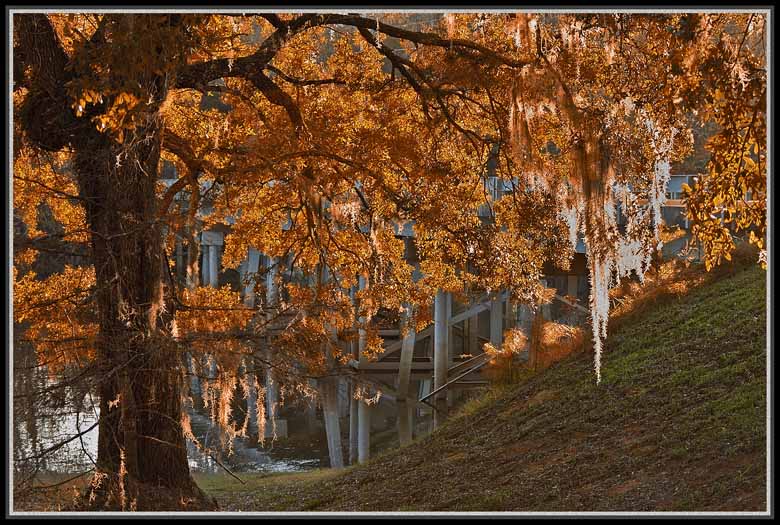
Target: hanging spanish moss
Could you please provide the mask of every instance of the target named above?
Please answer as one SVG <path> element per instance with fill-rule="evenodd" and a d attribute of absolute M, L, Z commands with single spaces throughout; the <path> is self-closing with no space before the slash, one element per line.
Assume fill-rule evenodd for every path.
<path fill-rule="evenodd" d="M 525 86 L 539 80 L 525 70 L 515 80 L 511 89 L 508 127 L 513 156 L 519 171 L 518 179 L 527 191 L 553 194 L 559 208 L 558 215 L 568 228 L 570 245 L 575 251 L 580 235 L 584 236 L 591 288 L 589 302 L 594 348 L 594 366 L 597 384 L 601 379 L 601 356 L 607 332 L 610 305 L 609 289 L 623 278 L 636 274 L 641 282 L 650 267 L 653 252 L 661 248 L 660 234 L 661 208 L 665 200 L 670 168 L 669 158 L 675 131 L 665 134 L 643 108 L 637 112 L 643 117 L 644 129 L 652 153 L 652 173 L 646 188 L 634 188 L 626 182 L 628 174 L 616 169 L 611 135 L 620 111 L 627 117 L 635 113 L 634 102 L 628 96 L 620 101 L 614 115 L 608 114 L 600 127 L 598 120 L 579 109 L 581 102 L 569 89 L 559 84 L 556 94 L 557 106 L 545 101 L 541 104 L 531 104 L 527 99 Z M 575 133 L 569 155 L 572 166 L 572 173 L 565 180 L 545 169 L 533 143 L 533 129 L 537 119 L 544 119 L 543 114 L 555 114 L 568 120 Z M 626 221 L 622 233 L 618 225 L 618 209 Z M 517 30 L 522 39 L 524 30 Z M 640 196 L 647 204 L 640 205 Z"/>

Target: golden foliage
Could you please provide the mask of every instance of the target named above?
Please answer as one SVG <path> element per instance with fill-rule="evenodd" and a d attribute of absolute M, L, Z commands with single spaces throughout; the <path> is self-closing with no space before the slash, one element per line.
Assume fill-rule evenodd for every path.
<path fill-rule="evenodd" d="M 262 16 L 118 14 L 48 14 L 70 62 L 66 89 L 75 128 L 84 121 L 118 151 L 130 140 L 161 140 L 164 160 L 173 161 L 193 198 L 192 217 L 176 217 L 184 209 L 159 211 L 172 253 L 173 235 L 231 222 L 221 266 L 237 269 L 251 248 L 293 264 L 295 273 L 279 308 L 249 309 L 229 287 L 187 289 L 174 299 L 176 339 L 218 361 L 218 379 L 204 393 L 216 419 L 230 428 L 229 398 L 234 395 L 236 372 L 264 336 L 278 353 L 280 373 L 322 375 L 350 359 L 344 347 L 362 316 L 367 355 L 374 356 L 383 347 L 374 322 L 410 306 L 418 331 L 431 322 L 431 300 L 439 288 L 459 294 L 510 289 L 514 299 L 529 304 L 547 303 L 550 292 L 539 283 L 546 262 L 567 269 L 574 252 L 560 211 L 588 198 L 585 219 L 591 257 L 616 248 L 616 238 L 604 220 L 604 205 L 613 183 L 632 186 L 640 196 L 650 194 L 658 152 L 646 121 L 655 122 L 659 140 L 675 136 L 669 159 L 683 159 L 691 149 L 690 114 L 697 111 L 700 122 L 716 121 L 722 128 L 707 146 L 713 152 L 708 177 L 689 192 L 688 201 L 694 232 L 704 243 L 708 268 L 733 252 L 730 224 L 763 249 L 766 225 L 765 59 L 761 47 L 765 21 L 763 15 L 621 14 L 452 14 L 428 27 L 402 14 L 382 18 L 389 23 L 410 24 L 431 34 L 392 38 L 379 29 L 367 31 L 361 16 L 326 24 L 322 15 L 279 14 L 285 30 Z M 94 269 L 70 267 L 42 282 L 31 273 L 15 278 L 14 308 L 17 322 L 28 323 L 41 357 L 55 363 L 94 358 L 91 289 L 109 284 L 94 282 Z M 17 140 L 14 161 L 14 208 L 32 237 L 39 236 L 38 207 L 48 206 L 70 242 L 86 243 L 89 231 L 78 180 L 68 167 L 69 151 L 46 155 Z M 554 360 L 582 344 L 582 335 L 548 323 L 538 328 L 541 345 Z M 525 344 L 524 335 L 511 331 L 501 352 L 511 355 Z M 32 248 L 15 252 L 15 269 L 31 265 L 37 252 Z M 638 206 L 626 205 L 648 232 L 651 220 Z M 15 118 L 28 91 L 25 85 L 14 93 Z M 400 240 L 399 229 L 413 222 L 414 239 Z M 157 203 L 142 203 L 151 209 L 163 202 L 169 191 L 159 184 Z M 280 330 L 268 330 L 276 316 L 289 315 Z M 366 287 L 355 293 L 358 275 L 365 277 Z"/>
<path fill-rule="evenodd" d="M 55 374 L 67 366 L 74 364 L 83 366 L 95 359 L 95 341 L 97 334 L 97 326 L 93 313 L 82 305 L 89 304 L 96 283 L 94 269 L 90 267 L 76 267 L 66 266 L 64 271 L 41 280 L 31 271 L 19 277 L 14 267 L 13 309 L 14 313 L 14 322 L 26 327 L 24 337 L 34 345 L 39 364 L 45 364 L 50 374 Z"/>

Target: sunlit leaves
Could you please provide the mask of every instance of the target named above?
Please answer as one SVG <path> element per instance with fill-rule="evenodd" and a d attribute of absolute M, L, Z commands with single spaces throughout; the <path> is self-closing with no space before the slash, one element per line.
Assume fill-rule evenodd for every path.
<path fill-rule="evenodd" d="M 698 108 L 700 121 L 717 123 L 718 132 L 705 144 L 710 153 L 707 176 L 701 177 L 693 188 L 686 188 L 688 211 L 693 233 L 702 244 L 705 264 L 709 268 L 729 259 L 735 245 L 732 232 L 737 235 L 744 235 L 747 241 L 763 249 L 766 233 L 767 166 L 766 161 L 766 68 L 763 45 L 764 15 L 738 15 L 717 25 L 723 30 L 718 40 L 706 41 L 700 44 L 701 61 L 695 61 L 702 80 L 702 89 L 709 88 Z"/>
<path fill-rule="evenodd" d="M 33 344 L 39 363 L 45 363 L 52 374 L 69 365 L 85 365 L 95 358 L 95 338 L 97 334 L 97 325 L 93 310 L 89 308 L 96 283 L 94 269 L 90 267 L 77 268 L 66 266 L 62 273 L 55 274 L 46 279 L 40 279 L 32 271 L 18 278 L 15 270 L 14 294 L 14 322 L 22 324 L 28 328 L 23 336 Z"/>

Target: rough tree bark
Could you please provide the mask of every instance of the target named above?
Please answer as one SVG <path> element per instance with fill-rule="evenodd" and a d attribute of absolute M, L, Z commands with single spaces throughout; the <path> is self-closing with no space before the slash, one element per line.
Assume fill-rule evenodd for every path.
<path fill-rule="evenodd" d="M 48 17 L 42 14 L 14 15 L 15 32 L 21 51 L 14 56 L 28 67 L 29 75 L 25 80 L 29 91 L 20 116 L 26 139 L 38 147 L 55 151 L 69 146 L 74 153 L 72 166 L 81 197 L 86 202 L 87 222 L 90 228 L 97 288 L 96 308 L 99 325 L 97 346 L 100 404 L 97 473 L 81 504 L 82 508 L 97 509 L 176 510 L 207 510 L 217 505 L 196 486 L 189 472 L 184 434 L 181 425 L 182 361 L 170 335 L 173 308 L 165 302 L 163 244 L 157 215 L 155 187 L 163 127 L 155 112 L 168 93 L 164 80 L 160 75 L 143 74 L 136 80 L 148 91 L 152 106 L 149 121 L 127 134 L 122 144 L 97 131 L 87 116 L 78 119 L 68 104 L 65 86 L 75 73 L 67 69 L 68 57 L 59 42 Z"/>

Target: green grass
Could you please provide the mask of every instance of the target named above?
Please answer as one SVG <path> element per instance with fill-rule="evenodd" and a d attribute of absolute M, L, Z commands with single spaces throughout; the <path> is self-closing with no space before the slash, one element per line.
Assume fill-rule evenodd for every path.
<path fill-rule="evenodd" d="M 766 275 L 760 268 L 751 267 L 722 274 L 683 296 L 665 296 L 621 322 L 608 338 L 602 360 L 602 384 L 595 385 L 591 355 L 573 356 L 540 373 L 526 375 L 523 382 L 494 389 L 481 398 L 470 401 L 439 430 L 405 447 L 380 454 L 367 464 L 337 472 L 325 470 L 305 474 L 249 476 L 245 486 L 227 476 L 196 476 L 200 485 L 219 500 L 225 510 L 412 511 L 450 510 L 531 511 L 766 510 Z"/>

